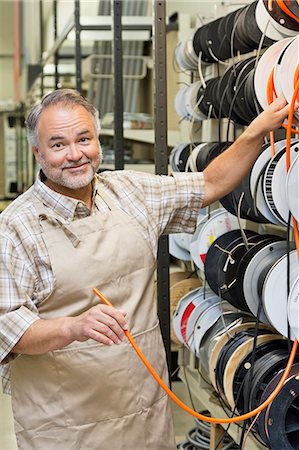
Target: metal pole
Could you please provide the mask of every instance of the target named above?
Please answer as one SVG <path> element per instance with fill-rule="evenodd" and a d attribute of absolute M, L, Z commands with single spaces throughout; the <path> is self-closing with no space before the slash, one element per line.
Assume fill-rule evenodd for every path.
<path fill-rule="evenodd" d="M 111 3 L 113 39 L 113 52 L 112 50 L 113 58 L 113 70 L 114 92 L 114 141 L 115 163 L 115 169 L 120 170 L 124 169 L 124 149 L 123 126 L 123 74 L 122 51 L 122 25 L 121 21 L 122 13 L 122 0 L 112 0 Z"/>
<path fill-rule="evenodd" d="M 59 82 L 58 65 L 58 50 L 57 50 L 54 55 L 54 64 L 55 70 L 54 75 L 55 85 L 55 89 L 58 89 Z M 53 4 L 53 8 L 54 28 L 54 42 L 56 42 L 58 34 L 57 27 L 57 0 L 54 0 Z"/>
<path fill-rule="evenodd" d="M 154 57 L 154 70 L 155 128 L 155 166 L 156 174 L 168 174 L 167 128 L 167 100 L 166 55 L 166 10 L 165 1 L 161 1 L 153 0 L 154 25 L 153 29 Z M 157 274 L 158 313 L 162 335 L 164 341 L 169 371 L 171 374 L 171 358 L 170 335 L 170 310 L 169 287 L 169 248 L 167 236 L 162 236 L 159 241 L 158 251 Z"/>
<path fill-rule="evenodd" d="M 82 92 L 81 65 L 81 38 L 80 33 L 81 35 L 80 16 L 80 0 L 75 0 L 75 10 L 74 14 L 75 30 L 75 53 L 76 75 L 76 88 L 81 94 Z"/>
<path fill-rule="evenodd" d="M 43 22 L 43 0 L 40 0 L 39 3 L 39 14 L 40 34 L 40 57 L 41 71 L 42 69 L 41 76 L 41 86 L 40 84 L 41 97 L 43 97 L 44 93 L 44 72 L 43 74 L 44 68 L 42 64 L 43 55 L 44 47 L 44 41 Z"/>

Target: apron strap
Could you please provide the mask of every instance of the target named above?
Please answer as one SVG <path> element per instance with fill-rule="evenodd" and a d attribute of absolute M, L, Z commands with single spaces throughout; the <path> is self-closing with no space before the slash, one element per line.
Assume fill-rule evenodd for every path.
<path fill-rule="evenodd" d="M 99 195 L 106 204 L 111 211 L 119 210 L 120 209 L 117 205 L 115 201 L 105 192 L 101 189 L 98 188 L 96 192 L 96 195 Z"/>
<path fill-rule="evenodd" d="M 59 226 L 63 231 L 74 247 L 78 246 L 80 242 L 80 240 L 77 235 L 74 234 L 65 224 L 55 217 L 53 216 L 49 216 L 44 213 L 40 213 L 38 217 L 39 217 L 40 223 L 45 220 L 49 221 L 48 222 L 53 224 L 54 226 L 58 224 Z"/>

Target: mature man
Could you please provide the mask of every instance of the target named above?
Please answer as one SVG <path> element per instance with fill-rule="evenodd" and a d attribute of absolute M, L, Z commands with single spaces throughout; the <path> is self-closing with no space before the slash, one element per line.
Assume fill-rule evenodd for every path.
<path fill-rule="evenodd" d="M 258 155 L 266 132 L 280 126 L 289 109 L 284 100 L 279 99 L 257 118 L 230 148 L 210 164 L 203 173 L 182 174 L 166 177 L 123 171 L 107 172 L 96 176 L 101 160 L 98 116 L 94 107 L 75 91 L 64 89 L 49 93 L 27 116 L 28 138 L 41 169 L 34 185 L 10 205 L 0 217 L 0 354 L 4 391 L 11 391 L 17 439 L 20 450 L 104 450 L 108 449 L 153 450 L 175 449 L 171 414 L 167 398 L 139 360 L 124 337 L 124 330 L 129 326 L 138 344 L 161 376 L 167 378 L 165 359 L 153 296 L 157 241 L 161 234 L 194 231 L 199 210 L 232 190 L 244 176 Z M 108 307 L 100 303 L 91 290 L 95 286 L 111 300 L 115 307 Z"/>

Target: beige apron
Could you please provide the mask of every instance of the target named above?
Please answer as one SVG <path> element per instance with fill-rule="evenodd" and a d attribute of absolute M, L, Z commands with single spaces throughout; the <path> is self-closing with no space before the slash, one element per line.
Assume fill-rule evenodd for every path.
<path fill-rule="evenodd" d="M 63 349 L 36 356 L 20 355 L 11 365 L 12 389 L 12 401 L 18 446 L 21 450 L 173 450 L 175 446 L 170 406 L 167 397 L 139 359 L 127 340 L 120 345 L 106 346 L 90 340 L 84 342 L 75 342 Z M 151 250 L 130 217 L 114 205 L 106 194 L 101 191 L 100 195 L 109 207 L 109 212 L 97 214 L 71 222 L 67 226 L 62 224 L 58 217 L 51 216 L 46 207 L 34 199 L 39 216 L 56 281 L 53 292 L 39 306 L 40 318 L 47 319 L 63 316 L 76 316 L 99 302 L 91 288 L 96 287 L 108 297 L 115 307 L 126 310 L 129 327 L 139 346 L 161 376 L 167 380 L 164 349 L 157 319 L 156 308 L 153 300 L 155 260 Z"/>

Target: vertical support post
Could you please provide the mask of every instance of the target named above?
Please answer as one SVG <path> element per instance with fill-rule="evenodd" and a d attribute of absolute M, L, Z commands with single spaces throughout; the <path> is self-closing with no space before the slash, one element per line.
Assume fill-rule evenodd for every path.
<path fill-rule="evenodd" d="M 41 86 L 40 84 L 41 97 L 43 97 L 44 93 L 44 69 L 42 63 L 44 48 L 44 40 L 43 13 L 43 0 L 39 0 L 39 22 L 40 28 L 39 32 L 40 36 L 40 63 L 42 72 L 41 73 Z"/>
<path fill-rule="evenodd" d="M 155 103 L 154 107 L 155 125 L 155 168 L 156 174 L 168 174 L 167 128 L 167 98 L 166 65 L 166 5 L 164 0 L 159 1 L 153 0 L 153 20 L 154 24 L 153 29 L 154 59 L 154 95 Z M 167 236 L 162 236 L 159 241 L 158 251 L 157 278 L 158 312 L 161 330 L 166 352 L 167 360 L 169 371 L 171 373 L 170 323 L 169 272 L 169 245 Z"/>
<path fill-rule="evenodd" d="M 54 0 L 53 3 L 53 8 L 54 28 L 54 42 L 56 42 L 58 34 L 57 21 L 57 9 L 58 11 L 57 4 L 57 0 Z M 54 75 L 55 85 L 55 89 L 58 89 L 59 85 L 58 65 L 58 50 L 57 50 L 54 55 L 54 66 L 55 70 Z"/>
<path fill-rule="evenodd" d="M 81 35 L 80 14 L 80 0 L 75 0 L 74 23 L 75 21 L 75 53 L 76 75 L 76 88 L 81 94 L 82 92 L 81 65 L 81 57 L 82 59 L 81 51 Z"/>
<path fill-rule="evenodd" d="M 122 0 L 111 0 L 112 24 L 113 37 L 112 48 L 112 55 L 113 79 L 114 87 L 113 91 L 114 97 L 114 141 L 115 163 L 115 169 L 120 170 L 124 169 L 124 150 L 123 127 L 123 79 L 122 46 L 122 25 L 121 21 L 122 15 Z"/>

